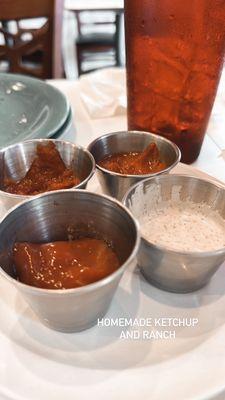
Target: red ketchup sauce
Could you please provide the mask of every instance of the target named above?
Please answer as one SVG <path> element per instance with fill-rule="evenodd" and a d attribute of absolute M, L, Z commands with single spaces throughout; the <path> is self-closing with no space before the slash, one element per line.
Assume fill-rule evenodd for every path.
<path fill-rule="evenodd" d="M 65 289 L 81 287 L 97 281 L 109 275 L 118 269 L 120 265 L 119 261 L 115 252 L 104 240 L 89 238 L 83 238 L 69 241 L 61 241 L 43 244 L 25 243 L 15 243 L 13 250 L 13 258 L 17 276 L 20 281 L 28 285 L 48 289 Z"/>

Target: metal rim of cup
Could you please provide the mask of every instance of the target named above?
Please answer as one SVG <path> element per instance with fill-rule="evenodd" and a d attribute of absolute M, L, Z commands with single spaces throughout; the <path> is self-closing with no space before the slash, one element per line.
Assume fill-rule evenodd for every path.
<path fill-rule="evenodd" d="M 144 131 L 139 131 L 134 130 L 130 131 L 119 131 L 105 134 L 97 138 L 89 144 L 87 148 L 90 153 L 94 145 L 103 139 L 108 137 L 115 136 L 117 135 L 126 133 L 130 135 L 135 134 L 141 134 L 150 135 L 154 138 L 166 143 L 172 147 L 175 152 L 176 156 L 176 159 L 173 164 L 172 164 L 166 168 L 161 171 L 160 171 L 153 173 L 141 175 L 141 174 L 136 175 L 134 174 L 123 174 L 111 171 L 100 166 L 96 160 L 95 159 L 96 164 L 96 168 L 103 172 L 104 172 L 112 176 L 116 176 L 124 178 L 136 178 L 145 179 L 159 175 L 163 174 L 170 171 L 172 169 L 178 164 L 181 158 L 181 152 L 177 145 L 168 139 L 164 137 L 150 132 Z"/>
<path fill-rule="evenodd" d="M 64 192 L 67 193 L 74 192 L 83 193 L 97 197 L 102 197 L 107 199 L 121 208 L 127 214 L 128 214 L 134 224 L 136 232 L 136 238 L 134 246 L 132 251 L 128 258 L 116 271 L 102 279 L 90 284 L 81 287 L 68 289 L 50 289 L 40 288 L 33 286 L 28 285 L 17 280 L 6 273 L 0 265 L 0 274 L 2 275 L 9 281 L 15 285 L 21 286 L 24 289 L 30 292 L 36 292 L 43 295 L 54 294 L 57 296 L 66 294 L 70 295 L 75 294 L 79 295 L 83 292 L 88 292 L 98 288 L 106 285 L 114 278 L 121 273 L 121 270 L 125 270 L 130 261 L 136 256 L 139 249 L 141 240 L 139 223 L 134 217 L 127 207 L 126 207 L 119 201 L 107 195 L 98 194 L 84 189 L 72 189 L 59 190 L 48 192 L 34 196 L 17 205 L 10 209 L 1 221 L 0 224 L 11 214 L 17 209 L 21 207 L 25 204 L 36 200 L 37 198 L 51 195 L 55 193 L 60 193 Z"/>
<path fill-rule="evenodd" d="M 69 145 L 75 149 L 81 150 L 82 151 L 87 154 L 92 163 L 92 167 L 91 171 L 88 176 L 77 185 L 72 188 L 74 189 L 78 189 L 89 181 L 95 172 L 96 166 L 95 160 L 93 156 L 88 149 L 83 148 L 85 147 L 80 146 L 68 141 L 57 139 L 52 139 L 48 138 L 50 139 L 35 139 L 27 140 L 23 142 L 18 142 L 16 143 L 0 149 L 0 154 L 4 154 L 7 150 L 17 146 L 21 143 L 45 143 L 49 142 L 58 143 L 64 143 Z M 16 199 L 25 199 L 35 197 L 39 195 L 21 195 L 10 193 L 1 189 L 0 190 L 0 195 L 2 192 L 6 196 L 10 198 L 13 197 Z M 66 189 L 61 189 L 64 190 L 68 190 Z M 49 193 L 47 192 L 42 192 L 45 193 Z M 51 192 L 53 191 L 48 191 Z"/>
<path fill-rule="evenodd" d="M 184 179 L 190 178 L 199 181 L 205 182 L 211 186 L 215 187 L 219 190 L 223 190 L 225 196 L 225 185 L 223 188 L 222 184 L 217 184 L 205 179 L 199 178 L 192 175 L 176 174 L 168 175 L 164 175 L 148 178 L 140 182 L 136 183 L 127 191 L 122 200 L 122 204 L 129 209 L 126 204 L 129 196 L 132 191 L 148 182 L 154 181 L 155 179 L 160 180 L 169 179 L 174 176 Z M 209 256 L 216 255 L 225 254 L 225 247 L 217 250 L 205 251 L 181 251 L 168 248 L 161 245 L 157 245 L 144 238 L 140 231 L 141 238 L 146 244 L 151 246 L 156 249 L 163 252 L 165 251 L 172 254 L 178 254 L 203 258 Z M 133 217 L 138 220 L 135 216 Z M 140 226 L 140 221 L 138 225 Z"/>

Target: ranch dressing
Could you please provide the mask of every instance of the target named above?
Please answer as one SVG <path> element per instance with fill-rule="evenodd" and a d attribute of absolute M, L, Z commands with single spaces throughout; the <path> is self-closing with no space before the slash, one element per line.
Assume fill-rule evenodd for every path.
<path fill-rule="evenodd" d="M 141 228 L 142 236 L 150 242 L 174 250 L 187 252 L 190 251 L 196 252 L 217 250 L 225 247 L 225 221 L 217 212 L 213 210 L 207 205 L 203 203 L 198 204 L 190 201 L 182 201 L 178 201 L 158 203 L 157 207 L 154 207 L 142 216 L 141 221 Z"/>

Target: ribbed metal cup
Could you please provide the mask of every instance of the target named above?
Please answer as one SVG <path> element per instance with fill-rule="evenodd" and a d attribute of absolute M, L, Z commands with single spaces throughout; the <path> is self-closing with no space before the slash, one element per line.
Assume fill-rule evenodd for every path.
<path fill-rule="evenodd" d="M 88 145 L 88 149 L 94 157 L 96 164 L 96 170 L 98 178 L 102 188 L 103 192 L 121 200 L 129 188 L 136 183 L 146 178 L 166 173 L 176 166 L 180 159 L 180 151 L 176 145 L 167 139 L 151 133 L 138 131 L 123 131 L 121 132 L 116 132 L 101 136 Z M 121 174 L 107 170 L 99 166 L 98 162 L 108 155 L 124 152 L 134 152 L 143 151 L 151 142 L 156 143 L 159 150 L 161 159 L 166 163 L 167 167 L 161 171 L 152 174 L 138 175 Z"/>
<path fill-rule="evenodd" d="M 0 274 L 14 285 L 24 297 L 43 323 L 53 329 L 65 332 L 81 331 L 90 327 L 96 323 L 98 318 L 102 318 L 107 311 L 109 307 L 120 280 L 126 268 L 136 264 L 136 256 L 140 241 L 137 224 L 131 214 L 122 204 L 111 198 L 82 190 L 66 190 L 51 192 L 35 197 L 17 206 L 9 212 L 0 224 Z M 75 289 L 57 290 L 42 289 L 29 286 L 18 281 L 12 259 L 12 248 L 15 242 L 22 242 L 26 241 L 40 243 L 62 240 L 68 240 L 68 233 L 71 237 L 72 231 L 74 236 L 78 235 L 100 237 L 112 245 L 120 261 L 120 268 L 107 277 L 95 283 Z"/>
<path fill-rule="evenodd" d="M 46 144 L 51 141 L 55 144 L 66 166 L 72 168 L 76 175 L 80 178 L 81 182 L 75 188 L 85 188 L 88 182 L 94 173 L 95 167 L 95 162 L 93 156 L 85 149 L 70 142 L 60 140 L 46 139 L 36 139 L 15 144 L 7 147 L 0 150 L 0 198 L 6 210 L 23 201 L 32 197 L 33 196 L 11 194 L 4 191 L 3 183 L 5 178 L 17 181 L 23 178 L 29 169 L 36 154 L 36 149 L 38 144 Z"/>
<path fill-rule="evenodd" d="M 199 289 L 208 283 L 210 279 L 225 259 L 225 247 L 221 249 L 207 252 L 185 252 L 170 250 L 164 246 L 156 245 L 147 240 L 142 237 L 140 249 L 138 255 L 138 263 L 145 278 L 154 285 L 162 289 L 178 293 L 184 293 L 193 291 Z M 153 193 L 160 193 L 161 201 L 173 201 L 174 192 L 183 201 L 187 200 L 197 204 L 205 203 L 220 214 L 225 221 L 225 189 L 207 181 L 193 177 L 182 175 L 172 175 L 163 175 L 145 180 L 132 187 L 125 196 L 123 202 L 127 208 L 131 211 L 141 226 L 146 212 L 154 206 L 153 197 Z M 134 206 L 138 203 L 138 207 Z M 148 229 L 151 230 L 151 225 Z"/>

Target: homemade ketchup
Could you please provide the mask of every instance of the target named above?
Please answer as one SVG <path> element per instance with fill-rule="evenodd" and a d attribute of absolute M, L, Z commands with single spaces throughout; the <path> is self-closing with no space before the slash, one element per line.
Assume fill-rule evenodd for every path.
<path fill-rule="evenodd" d="M 15 243 L 13 250 L 13 258 L 17 276 L 20 281 L 28 285 L 48 289 L 66 289 L 84 286 L 97 281 L 109 275 L 119 268 L 120 264 L 116 254 L 110 246 L 103 240 L 91 238 L 81 238 L 76 240 L 66 241 L 59 241 L 45 244 L 23 243 Z"/>
<path fill-rule="evenodd" d="M 150 143 L 143 152 L 132 152 L 112 154 L 112 155 L 106 157 L 99 162 L 98 161 L 99 166 L 114 172 L 122 174 L 141 175 L 155 173 L 162 170 L 166 168 L 166 164 L 160 160 L 159 151 L 155 143 Z"/>
<path fill-rule="evenodd" d="M 62 159 L 54 143 L 49 141 L 46 145 L 38 144 L 36 151 L 36 156 L 33 161 L 30 168 L 24 177 L 20 181 L 4 180 L 4 191 L 15 194 L 22 195 L 34 195 L 49 191 L 63 189 L 67 189 L 77 185 L 80 183 L 80 179 L 76 176 L 71 168 L 67 168 Z"/>

